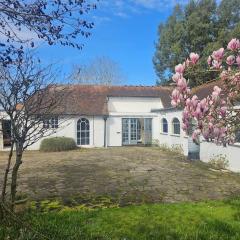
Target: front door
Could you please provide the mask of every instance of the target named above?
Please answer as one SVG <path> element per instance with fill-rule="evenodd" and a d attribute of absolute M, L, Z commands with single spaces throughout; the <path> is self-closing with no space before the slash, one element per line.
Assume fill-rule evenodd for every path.
<path fill-rule="evenodd" d="M 149 143 L 152 139 L 152 119 L 129 118 L 128 118 L 123 118 L 122 121 L 122 144 L 125 145 L 130 145 L 145 144 L 149 144 Z"/>

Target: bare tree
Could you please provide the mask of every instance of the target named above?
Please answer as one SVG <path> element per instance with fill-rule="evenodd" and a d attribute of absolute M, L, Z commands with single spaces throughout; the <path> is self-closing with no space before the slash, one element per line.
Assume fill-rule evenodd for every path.
<path fill-rule="evenodd" d="M 71 80 L 79 84 L 83 84 L 110 85 L 116 85 L 120 84 L 123 80 L 123 75 L 120 68 L 118 64 L 111 59 L 107 57 L 98 57 L 93 60 L 87 64 L 78 65 L 74 66 L 72 72 L 70 76 Z"/>
<path fill-rule="evenodd" d="M 27 47 L 34 47 L 37 41 L 42 40 L 48 43 L 50 46 L 58 43 L 64 46 L 69 46 L 81 49 L 83 45 L 82 42 L 79 42 L 78 36 L 89 37 L 91 28 L 93 28 L 93 23 L 84 19 L 86 14 L 91 10 L 96 8 L 94 1 L 82 0 L 35 0 L 30 1 L 22 0 L 0 0 L 0 35 L 1 39 L 0 46 L 0 60 L 5 64 L 13 62 L 16 55 L 22 54 Z"/>
<path fill-rule="evenodd" d="M 8 159 L 7 167 L 5 173 L 3 184 L 1 200 L 3 202 L 5 201 L 7 182 L 7 178 L 10 168 L 13 150 L 17 151 L 11 174 L 11 208 L 13 211 L 16 197 L 17 182 L 18 170 L 22 163 L 23 152 L 30 146 L 35 143 L 44 136 L 48 136 L 54 133 L 56 129 L 49 129 L 44 123 L 50 119 L 58 117 L 61 113 L 63 109 L 60 108 L 62 99 L 64 98 L 63 94 L 65 94 L 64 87 L 55 85 L 54 84 L 55 75 L 52 73 L 51 66 L 41 67 L 39 63 L 35 61 L 31 55 L 25 55 L 24 59 L 20 59 L 13 64 L 6 66 L 4 65 L 0 66 L 0 108 L 4 110 L 7 118 L 11 124 L 11 148 Z M 62 124 L 59 121 L 58 124 Z"/>

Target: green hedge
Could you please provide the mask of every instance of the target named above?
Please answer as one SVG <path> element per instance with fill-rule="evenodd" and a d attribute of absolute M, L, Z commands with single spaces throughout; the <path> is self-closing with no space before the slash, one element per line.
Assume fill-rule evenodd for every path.
<path fill-rule="evenodd" d="M 40 147 L 40 151 L 47 152 L 55 152 L 64 151 L 73 150 L 77 148 L 76 144 L 74 140 L 75 139 L 64 137 L 55 137 L 51 138 L 47 138 L 42 141 Z"/>

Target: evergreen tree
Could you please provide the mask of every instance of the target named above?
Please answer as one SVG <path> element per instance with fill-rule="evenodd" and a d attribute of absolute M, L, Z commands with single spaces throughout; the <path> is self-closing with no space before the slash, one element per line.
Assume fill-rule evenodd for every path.
<path fill-rule="evenodd" d="M 156 44 L 156 50 L 153 60 L 154 66 L 158 79 L 157 84 L 168 84 L 171 80 L 172 73 L 176 64 L 183 61 L 188 57 L 189 53 L 194 51 L 201 55 L 201 60 L 194 70 L 187 72 L 187 76 L 190 81 L 190 86 L 195 86 L 207 81 L 215 79 L 216 75 L 214 72 L 207 72 L 202 70 L 206 67 L 206 62 L 208 57 L 212 52 L 214 50 L 224 45 L 230 40 L 229 37 L 240 38 L 240 0 L 222 0 L 218 6 L 215 0 L 190 0 L 188 4 L 185 7 L 177 5 L 165 24 L 160 24 L 158 32 L 159 38 Z"/>

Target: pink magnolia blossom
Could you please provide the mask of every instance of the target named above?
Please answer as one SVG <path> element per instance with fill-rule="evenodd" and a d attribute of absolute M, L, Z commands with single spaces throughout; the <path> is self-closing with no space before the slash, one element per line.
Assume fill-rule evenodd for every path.
<path fill-rule="evenodd" d="M 174 89 L 172 93 L 172 99 L 171 103 L 173 107 L 176 107 L 179 103 L 180 105 L 181 99 L 182 97 L 180 92 L 178 91 L 180 90 Z"/>
<path fill-rule="evenodd" d="M 213 52 L 212 55 L 213 59 L 217 61 L 221 61 L 223 59 L 224 53 L 224 48 L 222 48 L 218 49 L 218 50 Z"/>
<path fill-rule="evenodd" d="M 225 70 L 221 72 L 220 77 L 222 80 L 226 80 L 228 77 L 228 75 L 227 70 L 226 72 Z"/>
<path fill-rule="evenodd" d="M 240 50 L 240 41 L 237 39 L 235 38 L 231 40 L 228 44 L 227 49 L 234 51 L 238 50 L 239 48 Z"/>
<path fill-rule="evenodd" d="M 214 90 L 212 94 L 212 97 L 213 101 L 219 100 L 218 99 L 220 94 L 222 90 L 222 89 L 217 86 L 216 87 L 215 85 Z"/>
<path fill-rule="evenodd" d="M 185 62 L 185 66 L 188 67 L 190 66 L 191 61 L 187 58 Z"/>
<path fill-rule="evenodd" d="M 240 67 L 240 55 L 238 55 L 236 59 L 236 62 L 239 67 Z"/>
<path fill-rule="evenodd" d="M 210 55 L 207 60 L 208 65 L 211 66 L 212 62 L 212 57 Z"/>
<path fill-rule="evenodd" d="M 227 110 L 227 106 L 222 106 L 220 110 L 220 113 L 222 117 L 225 117 L 226 115 Z"/>
<path fill-rule="evenodd" d="M 172 76 L 172 80 L 177 83 L 181 77 L 181 73 L 180 75 L 178 72 L 176 73 Z"/>
<path fill-rule="evenodd" d="M 196 53 L 190 53 L 190 58 L 191 62 L 195 65 L 198 61 L 199 59 L 199 55 Z"/>
<path fill-rule="evenodd" d="M 187 88 L 187 82 L 185 78 L 180 78 L 177 83 L 177 86 L 183 91 L 185 91 Z"/>
<path fill-rule="evenodd" d="M 175 72 L 181 74 L 183 74 L 185 69 L 185 65 L 183 64 L 178 64 L 175 68 Z"/>
<path fill-rule="evenodd" d="M 175 68 L 176 74 L 174 74 L 172 78 L 176 85 L 175 89 L 172 93 L 172 105 L 177 106 L 181 105 L 184 109 L 182 119 L 183 123 L 182 127 L 184 131 L 188 131 L 193 121 L 196 122 L 196 126 L 192 136 L 195 142 L 199 143 L 200 135 L 201 135 L 205 138 L 218 144 L 221 143 L 225 144 L 233 143 L 235 138 L 236 124 L 234 124 L 235 119 L 239 120 L 235 114 L 240 117 L 239 112 L 236 112 L 234 105 L 239 99 L 240 89 L 240 44 L 238 39 L 232 39 L 229 43 L 226 52 L 227 57 L 226 62 L 228 66 L 226 64 L 222 64 L 225 52 L 224 48 L 221 48 L 213 52 L 211 56 L 208 57 L 208 65 L 213 69 L 218 69 L 213 71 L 220 75 L 219 76 L 221 80 L 219 86 L 214 86 L 212 93 L 207 96 L 206 98 L 200 99 L 195 95 L 191 96 L 191 90 L 188 86 L 188 83 L 184 77 L 184 73 L 185 67 L 190 67 L 199 61 L 199 56 L 195 53 L 190 53 L 190 60 L 188 59 L 182 64 L 177 65 Z"/>
<path fill-rule="evenodd" d="M 192 135 L 193 140 L 197 142 L 199 141 L 199 137 L 201 133 L 202 132 L 198 129 L 194 130 L 194 131 Z"/>
<path fill-rule="evenodd" d="M 197 106 L 198 102 L 198 98 L 195 94 L 192 98 L 191 103 L 192 101 L 192 106 L 195 107 Z"/>
<path fill-rule="evenodd" d="M 213 68 L 220 69 L 222 68 L 222 62 L 221 61 L 213 60 L 212 63 Z"/>
<path fill-rule="evenodd" d="M 234 64 L 235 60 L 235 56 L 231 55 L 228 57 L 227 56 L 226 63 L 231 66 L 232 65 Z"/>

